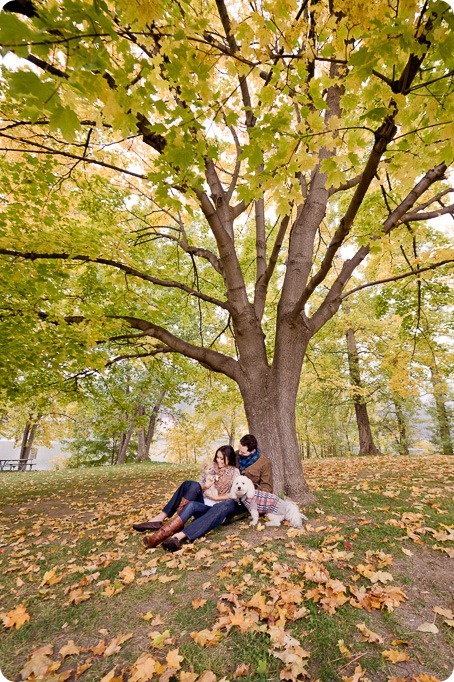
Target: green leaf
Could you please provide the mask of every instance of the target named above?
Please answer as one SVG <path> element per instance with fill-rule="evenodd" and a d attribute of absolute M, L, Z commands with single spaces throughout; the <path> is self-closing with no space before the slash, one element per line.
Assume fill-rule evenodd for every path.
<path fill-rule="evenodd" d="M 81 129 L 80 123 L 78 118 L 74 111 L 68 107 L 58 107 L 50 117 L 49 122 L 51 130 L 60 130 L 63 138 L 72 143 L 76 138 L 76 133 L 80 131 Z"/>

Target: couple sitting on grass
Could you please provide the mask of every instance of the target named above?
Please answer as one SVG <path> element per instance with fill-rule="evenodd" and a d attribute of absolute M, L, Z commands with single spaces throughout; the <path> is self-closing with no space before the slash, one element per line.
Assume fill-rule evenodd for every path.
<path fill-rule="evenodd" d="M 162 543 L 163 548 L 172 552 L 178 551 L 185 540 L 192 542 L 223 523 L 227 517 L 231 518 L 245 512 L 245 507 L 229 497 L 229 493 L 234 479 L 241 474 L 248 477 L 257 489 L 269 492 L 273 490 L 272 470 L 270 460 L 259 452 L 256 438 L 249 433 L 241 438 L 237 454 L 229 444 L 217 448 L 213 462 L 203 470 L 200 482 L 186 481 L 178 488 L 161 512 L 147 522 L 134 524 L 133 528 L 141 532 L 155 530 L 155 534 L 144 536 L 143 543 L 148 548 L 153 548 Z M 195 520 L 184 529 L 185 524 L 192 516 Z M 174 519 L 164 522 L 175 514 Z"/>

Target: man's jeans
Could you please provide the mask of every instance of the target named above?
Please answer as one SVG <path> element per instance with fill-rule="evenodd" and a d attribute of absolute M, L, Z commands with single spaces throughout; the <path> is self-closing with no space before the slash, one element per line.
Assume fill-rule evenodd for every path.
<path fill-rule="evenodd" d="M 180 515 L 183 520 L 187 520 L 188 515 L 200 515 L 183 531 L 191 543 L 192 541 L 206 534 L 223 523 L 227 516 L 234 516 L 244 513 L 245 509 L 243 505 L 234 500 L 224 500 L 211 507 L 195 502 L 189 503 L 182 511 Z M 203 506 L 207 511 L 201 510 Z"/>

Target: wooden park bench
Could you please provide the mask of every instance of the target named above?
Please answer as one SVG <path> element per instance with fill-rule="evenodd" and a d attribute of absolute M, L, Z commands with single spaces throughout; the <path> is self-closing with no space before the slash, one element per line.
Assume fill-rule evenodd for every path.
<path fill-rule="evenodd" d="M 0 471 L 16 471 L 29 469 L 30 471 L 35 465 L 36 467 L 36 463 L 30 460 L 20 459 L 0 459 Z"/>

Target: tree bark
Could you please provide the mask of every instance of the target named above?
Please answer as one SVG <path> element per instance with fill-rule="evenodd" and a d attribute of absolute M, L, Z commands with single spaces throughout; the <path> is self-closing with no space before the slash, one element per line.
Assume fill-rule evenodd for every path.
<path fill-rule="evenodd" d="M 143 461 L 147 458 L 145 449 L 146 445 L 145 429 L 142 425 L 138 430 L 137 435 L 137 452 L 136 461 Z M 145 408 L 143 405 L 139 405 L 137 412 L 139 418 L 145 416 Z"/>
<path fill-rule="evenodd" d="M 258 361 L 252 365 L 244 366 L 238 383 L 242 396 L 249 429 L 257 438 L 260 451 L 271 459 L 273 471 L 274 494 L 284 493 L 296 501 L 306 505 L 315 503 L 315 496 L 310 490 L 303 474 L 299 445 L 297 436 L 295 406 L 303 358 L 307 347 L 307 340 L 296 330 L 288 329 L 288 337 L 295 333 L 295 339 L 288 339 L 293 352 L 281 353 L 282 349 L 275 354 L 275 361 L 272 367 Z"/>
<path fill-rule="evenodd" d="M 128 431 L 122 434 L 121 438 L 117 457 L 116 464 L 124 464 L 125 462 L 127 449 L 135 426 L 134 420 L 130 425 Z"/>
<path fill-rule="evenodd" d="M 399 453 L 403 456 L 409 456 L 410 454 L 408 444 L 408 436 L 407 431 L 406 420 L 402 405 L 402 402 L 400 398 L 395 395 L 393 399 L 394 402 L 398 427 L 398 443 Z"/>
<path fill-rule="evenodd" d="M 444 383 L 437 370 L 432 367 L 430 368 L 435 402 L 438 428 L 438 435 L 442 453 L 444 455 L 453 456 L 453 446 L 450 428 L 449 417 L 444 398 L 446 394 Z"/>
<path fill-rule="evenodd" d="M 22 460 L 19 464 L 19 470 L 26 470 L 26 462 L 28 461 L 36 434 L 42 415 L 43 414 L 39 413 L 38 414 L 33 422 L 28 422 L 25 426 L 21 444 L 19 459 Z"/>
<path fill-rule="evenodd" d="M 353 399 L 359 438 L 359 455 L 378 455 L 379 451 L 374 442 L 366 403 L 362 394 L 363 388 L 360 369 L 359 356 L 354 330 L 350 327 L 346 333 L 347 350 L 349 371 L 351 384 L 353 388 Z"/>

